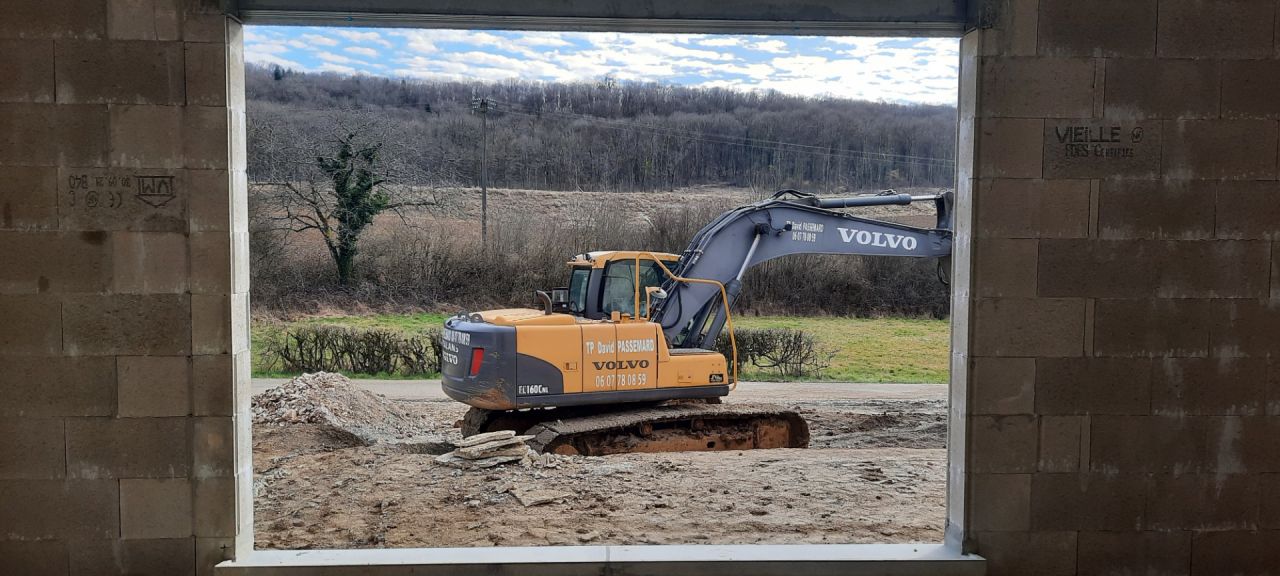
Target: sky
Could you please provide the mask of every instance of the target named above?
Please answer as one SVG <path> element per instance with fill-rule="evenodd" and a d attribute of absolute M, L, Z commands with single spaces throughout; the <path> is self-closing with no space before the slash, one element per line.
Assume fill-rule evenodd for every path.
<path fill-rule="evenodd" d="M 831 96 L 876 101 L 954 105 L 957 99 L 958 39 L 941 39 L 614 33 L 493 31 L 254 26 L 245 29 L 246 62 L 301 70 L 427 79 L 484 80 L 596 81 L 610 76 L 620 81 L 647 81 L 705 87 L 728 87 L 746 90 L 773 90 L 801 96 Z"/>

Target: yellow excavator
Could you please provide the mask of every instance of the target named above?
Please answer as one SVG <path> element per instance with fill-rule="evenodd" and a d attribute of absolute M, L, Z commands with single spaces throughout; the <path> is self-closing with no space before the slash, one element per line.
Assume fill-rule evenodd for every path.
<path fill-rule="evenodd" d="M 790 254 L 843 254 L 938 258 L 940 274 L 945 272 L 952 245 L 951 195 L 914 196 L 892 192 L 833 199 L 785 189 L 768 199 L 725 212 L 701 229 L 681 255 L 640 251 L 605 251 L 580 254 L 570 261 L 569 287 L 537 292 L 542 308 L 516 308 L 459 314 L 446 320 L 442 338 L 442 386 L 447 396 L 471 406 L 463 421 L 463 436 L 505 429 L 532 435 L 531 445 L 540 452 L 591 455 L 634 452 L 806 447 L 809 437 L 807 423 L 795 412 L 774 407 L 720 404 L 737 384 L 737 348 L 733 338 L 731 306 L 741 291 L 743 274 L 754 265 Z M 920 228 L 840 211 L 862 207 L 906 205 L 932 201 L 936 210 L 936 228 Z M 727 325 L 731 359 L 714 350 L 717 338 Z"/>

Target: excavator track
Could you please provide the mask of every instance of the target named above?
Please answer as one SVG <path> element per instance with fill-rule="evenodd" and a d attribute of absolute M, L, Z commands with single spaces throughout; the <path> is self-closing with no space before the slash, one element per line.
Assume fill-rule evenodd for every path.
<path fill-rule="evenodd" d="M 528 444 L 540 453 L 598 456 L 612 454 L 639 452 L 705 451 L 808 447 L 809 433 L 807 422 L 795 412 L 774 406 L 677 403 L 672 405 L 615 407 L 607 412 L 591 414 L 573 414 L 563 409 L 545 411 L 503 412 L 483 414 L 468 413 L 468 419 L 472 420 L 475 432 L 511 428 L 534 437 Z M 468 427 L 464 421 L 464 435 L 468 435 Z M 485 419 L 485 425 L 476 425 L 480 419 Z"/>

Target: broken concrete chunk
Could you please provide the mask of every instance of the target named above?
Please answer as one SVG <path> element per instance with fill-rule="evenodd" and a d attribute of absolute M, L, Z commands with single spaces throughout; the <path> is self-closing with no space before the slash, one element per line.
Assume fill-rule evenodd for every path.
<path fill-rule="evenodd" d="M 466 459 L 457 457 L 452 453 L 437 456 L 434 461 L 443 465 L 461 469 L 479 469 L 488 468 L 502 464 L 519 460 L 524 456 L 498 456 L 475 460 Z"/>
<path fill-rule="evenodd" d="M 515 436 L 515 431 L 511 430 L 499 430 L 501 431 L 488 432 L 467 437 L 455 443 L 458 448 L 473 446 L 499 440 L 509 439 Z"/>
<path fill-rule="evenodd" d="M 517 446 L 523 448 L 525 441 L 531 438 L 531 436 L 514 436 L 506 439 L 493 441 L 483 444 L 459 448 L 453 452 L 456 456 L 469 459 L 476 459 L 485 457 L 492 452 L 502 449 Z"/>
<path fill-rule="evenodd" d="M 572 494 L 567 492 L 550 490 L 512 490 L 511 492 L 515 497 L 523 506 L 527 507 L 545 504 L 570 497 Z"/>

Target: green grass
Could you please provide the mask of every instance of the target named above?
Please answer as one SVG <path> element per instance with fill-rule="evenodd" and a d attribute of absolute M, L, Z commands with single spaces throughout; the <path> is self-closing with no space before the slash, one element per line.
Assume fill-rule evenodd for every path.
<path fill-rule="evenodd" d="M 832 381 L 904 383 L 942 383 L 948 381 L 949 322 L 945 320 L 896 318 L 790 317 L 773 316 L 751 317 L 735 317 L 735 326 L 742 328 L 789 328 L 806 330 L 835 353 L 830 367 L 820 379 Z M 414 314 L 382 314 L 362 316 L 316 317 L 294 320 L 286 323 L 255 321 L 252 327 L 254 351 L 254 375 L 258 377 L 285 377 L 290 375 L 262 371 L 263 360 L 257 355 L 265 338 L 292 325 L 327 324 L 358 328 L 375 328 L 390 329 L 414 335 L 424 334 L 427 330 L 441 327 L 447 315 L 435 313 Z M 750 367 L 740 376 L 745 380 L 780 380 L 776 373 Z M 404 377 L 371 375 L 348 375 L 388 379 Z"/>

